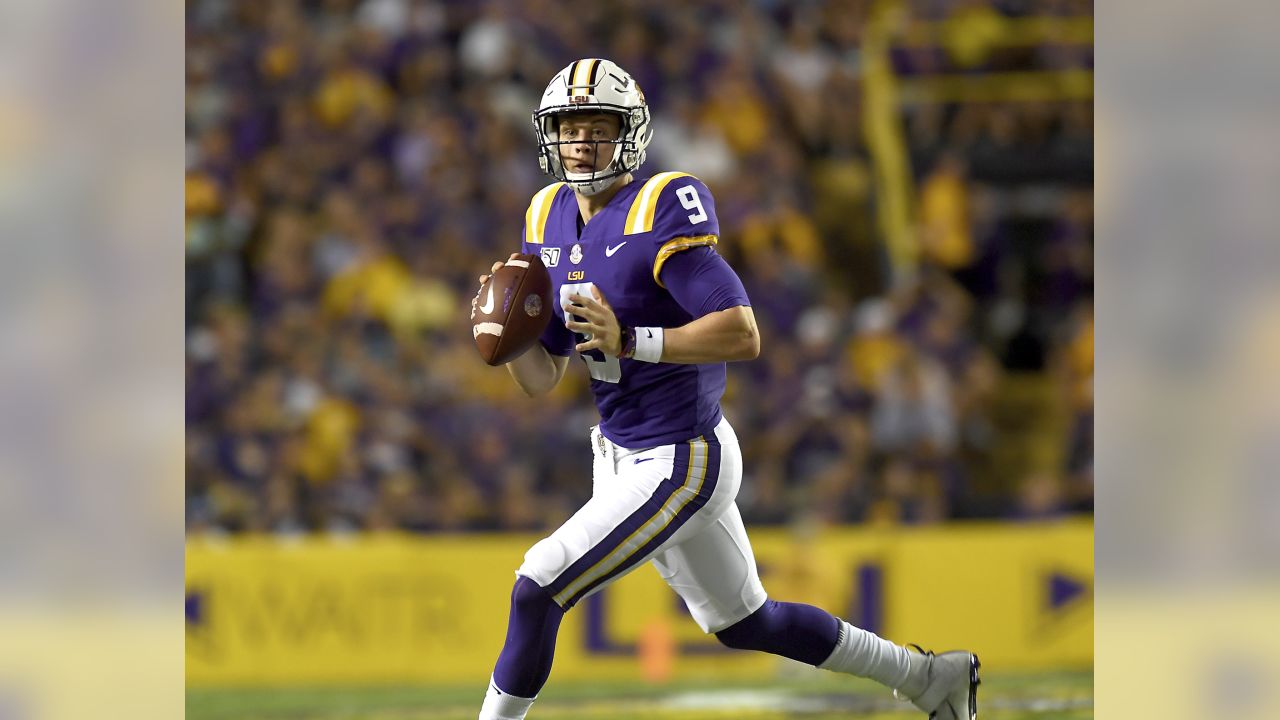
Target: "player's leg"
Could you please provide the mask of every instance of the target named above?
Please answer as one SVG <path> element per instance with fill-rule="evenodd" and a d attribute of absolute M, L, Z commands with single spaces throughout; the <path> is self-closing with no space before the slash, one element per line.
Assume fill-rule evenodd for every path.
<path fill-rule="evenodd" d="M 548 678 L 552 665 L 559 626 L 567 608 L 556 602 L 546 587 L 575 555 L 585 554 L 606 530 L 610 517 L 628 512 L 628 507 L 640 501 L 638 494 L 632 500 L 622 493 L 610 491 L 612 472 L 597 444 L 599 429 L 592 429 L 590 446 L 593 450 L 593 498 L 550 536 L 536 543 L 526 554 L 512 591 L 507 632 L 479 716 L 480 720 L 522 720 Z"/>
<path fill-rule="evenodd" d="M 707 520 L 697 512 L 705 506 L 721 507 L 737 488 L 719 488 L 719 451 L 715 440 L 700 439 L 644 451 L 645 464 L 624 460 L 625 471 L 617 472 L 614 448 L 594 430 L 591 445 L 596 452 L 594 497 L 550 536 L 536 543 L 526 554 L 513 590 L 508 632 L 480 716 L 481 720 L 522 720 L 549 675 L 561 616 L 575 604 L 638 567 L 680 530 L 695 530 Z"/>
<path fill-rule="evenodd" d="M 732 648 L 763 651 L 818 666 L 832 656 L 841 639 L 842 621 L 823 610 L 809 605 L 777 601 L 768 598 L 759 578 L 752 550 L 738 511 L 735 506 L 728 509 L 702 533 L 664 551 L 654 558 L 654 563 L 663 579 L 681 596 L 694 619 L 705 632 L 712 633 L 724 644 Z M 858 674 L 865 676 L 883 665 L 872 657 L 871 667 Z M 889 658 L 902 660 L 903 668 L 892 666 L 887 671 L 905 673 L 905 658 Z M 896 683 L 900 678 L 893 675 L 885 679 Z"/>
<path fill-rule="evenodd" d="M 695 620 L 706 632 L 715 633 L 727 646 L 761 650 L 816 665 L 828 657 L 836 646 L 840 635 L 839 621 L 828 613 L 810 606 L 769 600 L 760 580 L 753 552 L 736 504 L 730 501 L 700 530 L 678 537 L 654 557 L 654 564 L 663 578 L 682 598 Z M 742 474 L 741 451 L 734 431 L 727 421 L 722 421 L 714 433 L 721 448 L 721 483 L 737 488 Z"/>
<path fill-rule="evenodd" d="M 815 608 L 770 600 L 760 581 L 753 553 L 736 506 L 731 506 L 699 534 L 664 550 L 652 559 L 660 575 L 681 596 L 694 619 L 705 632 L 714 633 L 725 644 L 735 648 L 761 650 L 816 665 L 830 655 L 839 637 L 838 621 L 829 614 Z"/>
<path fill-rule="evenodd" d="M 908 699 L 927 712 L 938 712 L 940 717 L 970 718 L 976 711 L 977 658 L 966 652 L 933 654 L 917 653 L 850 624 L 815 606 L 768 599 L 758 577 L 754 560 L 737 508 L 733 506 L 702 533 L 659 553 L 653 560 L 663 578 L 682 597 L 698 625 L 730 648 L 768 652 L 824 669 L 875 680 Z"/>
<path fill-rule="evenodd" d="M 597 487 L 597 494 L 588 505 L 558 531 L 530 551 L 522 570 L 551 592 L 555 601 L 567 609 L 633 571 L 665 546 L 701 531 L 716 515 L 733 502 L 739 476 L 728 478 L 721 468 L 722 451 L 715 437 L 700 437 L 689 441 L 660 447 L 612 459 L 616 450 L 605 440 L 612 478 Z"/>
<path fill-rule="evenodd" d="M 938 712 L 937 717 L 969 718 L 976 710 L 977 658 L 966 652 L 939 655 L 915 653 L 846 622 L 815 606 L 769 600 L 760 582 L 753 552 L 736 505 L 730 505 L 715 521 L 697 533 L 671 544 L 653 558 L 660 574 L 683 599 L 698 625 L 729 647 L 768 652 L 829 670 L 872 679 L 899 692 L 927 712 Z M 740 471 L 740 454 L 731 428 L 725 423 L 716 431 L 724 452 L 722 463 L 729 472 Z"/>
<path fill-rule="evenodd" d="M 522 720 L 548 677 L 551 669 L 559 626 L 565 611 L 553 601 L 549 593 L 528 577 L 518 575 L 512 594 L 507 635 L 495 667 L 479 716 L 480 720 Z"/>

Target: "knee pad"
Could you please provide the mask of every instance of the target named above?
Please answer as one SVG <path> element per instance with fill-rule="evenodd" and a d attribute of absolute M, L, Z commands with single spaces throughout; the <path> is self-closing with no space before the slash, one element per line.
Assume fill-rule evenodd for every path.
<path fill-rule="evenodd" d="M 518 575 L 526 577 L 543 586 L 551 584 L 557 576 L 561 572 L 567 567 L 569 554 L 567 548 L 559 539 L 552 536 L 543 539 L 534 544 L 526 553 L 522 564 L 517 571 Z"/>

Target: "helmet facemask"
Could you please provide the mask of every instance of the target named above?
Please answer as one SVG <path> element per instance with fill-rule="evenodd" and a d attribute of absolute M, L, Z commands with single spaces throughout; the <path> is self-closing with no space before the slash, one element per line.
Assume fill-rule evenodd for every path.
<path fill-rule="evenodd" d="M 546 173 L 573 186 L 579 193 L 589 196 L 597 194 L 611 185 L 615 179 L 639 167 L 644 158 L 644 152 L 640 150 L 633 124 L 629 122 L 629 113 L 589 106 L 581 106 L 571 109 L 552 108 L 536 113 L 534 117 L 535 128 L 539 137 L 540 167 Z M 559 140 L 558 116 L 571 113 L 589 114 L 596 113 L 608 113 L 620 118 L 620 129 L 617 139 L 609 140 L 572 139 Z M 612 145 L 613 157 L 603 169 L 594 169 L 590 172 L 571 172 L 564 165 L 561 150 L 562 146 L 584 145 L 594 145 L 594 157 L 600 157 L 602 145 Z"/>

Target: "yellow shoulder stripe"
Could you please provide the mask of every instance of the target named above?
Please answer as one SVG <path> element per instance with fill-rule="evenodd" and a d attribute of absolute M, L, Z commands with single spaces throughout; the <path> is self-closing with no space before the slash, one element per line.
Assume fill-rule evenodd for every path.
<path fill-rule="evenodd" d="M 544 240 L 545 227 L 554 198 L 559 190 L 565 183 L 558 182 L 547 186 L 534 195 L 527 210 L 525 220 L 525 242 L 532 244 L 543 244 Z"/>
<path fill-rule="evenodd" d="M 662 172 L 649 179 L 636 195 L 629 211 L 624 228 L 624 235 L 633 235 L 652 231 L 658 199 L 665 187 L 672 181 L 681 177 L 692 177 L 688 172 Z"/>
<path fill-rule="evenodd" d="M 666 288 L 660 279 L 660 273 L 663 266 L 670 257 L 681 251 L 700 246 L 715 246 L 718 242 L 718 237 L 714 235 L 704 235 L 700 236 L 675 238 L 662 245 L 655 258 L 653 270 L 653 277 L 658 286 Z"/>

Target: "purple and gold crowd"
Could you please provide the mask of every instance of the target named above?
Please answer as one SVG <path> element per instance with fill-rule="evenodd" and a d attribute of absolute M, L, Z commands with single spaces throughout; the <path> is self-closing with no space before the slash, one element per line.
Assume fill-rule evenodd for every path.
<path fill-rule="evenodd" d="M 578 362 L 549 398 L 525 399 L 502 369 L 484 366 L 472 343 L 468 313 L 478 274 L 519 247 L 522 217 L 531 194 L 550 181 L 538 171 L 530 116 L 549 77 L 577 57 L 610 57 L 638 78 L 653 111 L 655 136 L 644 171 L 678 169 L 698 175 L 715 193 L 722 234 L 719 250 L 742 276 L 761 327 L 763 352 L 754 362 L 730 364 L 725 410 L 743 442 L 746 472 L 739 504 L 748 523 L 924 524 L 963 518 L 1039 519 L 1092 510 L 1092 105 L 1089 99 L 905 103 L 902 127 L 914 176 L 918 271 L 894 273 L 877 222 L 878 175 L 864 130 L 862 37 L 874 2 L 616 2 L 353 0 L 192 0 L 187 6 L 186 337 L 186 496 L 189 533 L 538 530 L 554 528 L 591 494 L 588 428 L 598 421 Z M 974 48 L 973 33 L 1025 15 L 1091 16 L 1091 2 L 910 2 L 902 24 L 949 22 L 971 30 L 950 45 L 894 47 L 891 60 L 900 77 L 1090 70 L 1092 47 L 1049 42 Z"/>

